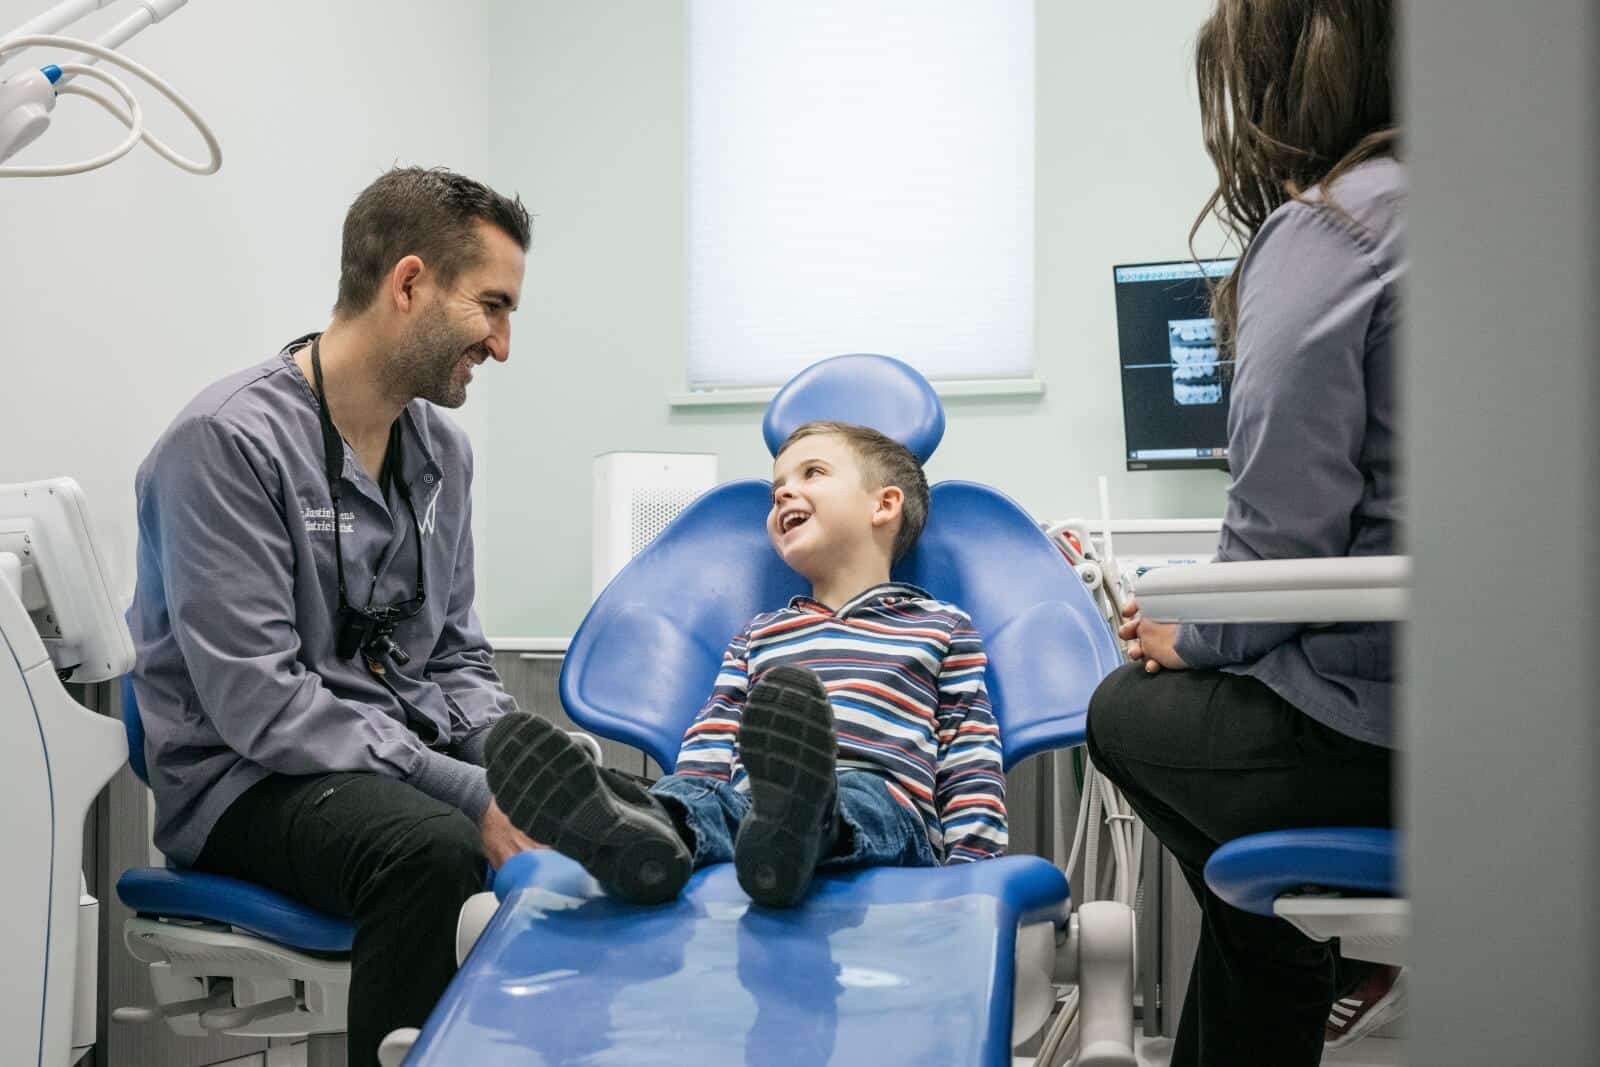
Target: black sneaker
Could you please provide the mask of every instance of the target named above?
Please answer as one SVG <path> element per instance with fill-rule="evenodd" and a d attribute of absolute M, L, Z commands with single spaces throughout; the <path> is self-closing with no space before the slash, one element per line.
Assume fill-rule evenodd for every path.
<path fill-rule="evenodd" d="M 838 831 L 837 798 L 837 744 L 832 713 L 822 681 L 808 669 L 781 665 L 770 670 L 749 694 L 738 733 L 739 755 L 750 777 L 752 806 L 741 824 L 733 847 L 738 882 L 756 903 L 774 907 L 792 907 L 804 896 L 819 860 L 834 846 Z"/>
<path fill-rule="evenodd" d="M 611 893 L 637 904 L 657 904 L 675 899 L 692 871 L 692 856 L 659 801 L 641 788 L 619 797 L 587 752 L 563 730 L 539 716 L 520 713 L 505 716 L 491 729 L 485 748 L 489 784 L 496 801 L 512 823 L 530 837 L 576 860 Z"/>

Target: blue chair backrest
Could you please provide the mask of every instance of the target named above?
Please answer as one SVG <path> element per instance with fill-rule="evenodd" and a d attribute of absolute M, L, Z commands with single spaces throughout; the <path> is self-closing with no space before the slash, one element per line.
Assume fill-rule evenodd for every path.
<path fill-rule="evenodd" d="M 121 685 L 121 714 L 128 741 L 129 763 L 138 778 L 148 786 L 148 777 L 144 749 L 144 732 L 139 712 L 131 674 L 122 676 Z"/>
<path fill-rule="evenodd" d="M 643 749 L 665 769 L 673 767 L 684 731 L 711 691 L 726 645 L 756 613 L 780 607 L 809 586 L 783 564 L 766 537 L 765 519 L 770 506 L 770 482 L 749 479 L 717 487 L 697 500 L 604 589 L 571 641 L 559 684 L 567 714 L 586 729 Z M 966 610 L 984 637 L 989 659 L 986 681 L 1001 729 L 1007 767 L 1041 750 L 1081 743 L 1089 698 L 1100 680 L 1119 663 L 1119 652 L 1090 595 L 1055 546 L 1023 510 L 1003 494 L 974 483 L 952 481 L 933 486 L 927 527 L 913 549 L 893 573 Z M 763 427 L 769 450 L 776 451 L 794 427 L 826 417 L 875 427 L 926 459 L 941 438 L 945 419 L 936 394 L 918 372 L 888 357 L 852 355 L 824 361 L 802 372 L 773 400 Z"/>
<path fill-rule="evenodd" d="M 763 439 L 774 457 L 790 434 L 808 421 L 829 420 L 869 426 L 904 445 L 921 462 L 926 463 L 942 439 L 945 428 L 945 413 L 935 390 L 918 371 L 899 360 L 872 354 L 849 354 L 820 361 L 797 374 L 771 401 L 763 419 Z"/>
<path fill-rule="evenodd" d="M 932 486 L 928 525 L 915 547 L 895 570 L 896 576 L 966 610 L 984 639 L 989 661 L 985 682 L 1001 729 L 1001 739 L 1008 768 L 1036 752 L 1083 743 L 1089 699 L 1101 680 L 1121 663 L 1120 653 L 1087 588 L 1059 550 L 1019 505 L 994 489 L 966 481 L 948 481 Z"/>
<path fill-rule="evenodd" d="M 582 727 L 643 749 L 665 769 L 674 766 L 683 732 L 709 694 L 727 644 L 753 616 L 810 590 L 802 578 L 784 565 L 767 540 L 765 521 L 770 505 L 770 482 L 746 479 L 720 486 L 700 497 L 616 576 L 597 600 L 572 638 L 560 677 L 560 695 L 568 714 Z"/>

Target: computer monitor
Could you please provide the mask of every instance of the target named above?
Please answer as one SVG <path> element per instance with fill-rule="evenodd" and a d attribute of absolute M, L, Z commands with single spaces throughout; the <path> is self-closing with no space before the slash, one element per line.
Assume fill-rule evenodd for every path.
<path fill-rule="evenodd" d="M 0 486 L 0 577 L 17 587 L 17 593 L 57 671 L 75 683 L 85 684 L 114 678 L 130 669 L 135 658 L 127 624 L 116 609 L 108 574 L 94 540 L 81 488 L 70 477 Z"/>
<path fill-rule="evenodd" d="M 1128 470 L 1210 468 L 1227 469 L 1227 422 L 1229 382 L 1218 354 L 1215 323 L 1209 312 L 1209 280 L 1226 275 L 1235 266 L 1233 258 L 1121 265 L 1113 267 Z"/>

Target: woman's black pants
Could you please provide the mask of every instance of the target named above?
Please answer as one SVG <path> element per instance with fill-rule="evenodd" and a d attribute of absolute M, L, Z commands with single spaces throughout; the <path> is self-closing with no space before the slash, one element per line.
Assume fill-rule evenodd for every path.
<path fill-rule="evenodd" d="M 1202 870 L 1214 850 L 1233 839 L 1263 831 L 1318 826 L 1391 826 L 1392 819 L 1393 752 L 1348 737 L 1311 719 L 1257 680 L 1216 671 L 1165 671 L 1147 676 L 1140 664 L 1129 664 L 1107 677 L 1090 702 L 1087 745 L 1093 764 L 1120 789 L 1135 812 L 1178 861 L 1202 910 L 1201 935 L 1177 1032 L 1171 1067 L 1295 1067 L 1320 1063 L 1324 1025 L 1335 997 L 1348 991 L 1370 969 L 1359 963 L 1340 966 L 1335 945 L 1311 941 L 1284 921 L 1234 909 L 1206 889 Z"/>

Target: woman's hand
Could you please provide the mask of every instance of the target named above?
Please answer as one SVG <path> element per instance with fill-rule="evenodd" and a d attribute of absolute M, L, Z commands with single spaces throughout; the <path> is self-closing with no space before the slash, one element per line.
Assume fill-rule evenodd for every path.
<path fill-rule="evenodd" d="M 1119 637 L 1128 643 L 1127 653 L 1130 660 L 1144 663 L 1146 673 L 1154 674 L 1163 668 L 1182 671 L 1188 667 L 1174 647 L 1178 631 L 1178 625 L 1145 620 L 1139 615 L 1136 599 L 1130 598 L 1123 607 L 1124 621 L 1118 629 Z"/>

